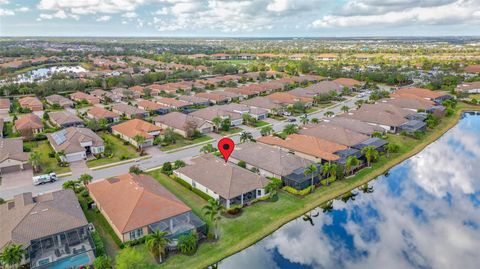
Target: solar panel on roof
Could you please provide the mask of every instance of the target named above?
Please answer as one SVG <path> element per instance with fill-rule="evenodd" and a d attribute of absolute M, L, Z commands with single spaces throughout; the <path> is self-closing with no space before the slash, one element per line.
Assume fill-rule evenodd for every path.
<path fill-rule="evenodd" d="M 60 145 L 65 142 L 67 138 L 66 137 L 66 130 L 61 130 L 52 134 L 52 138 L 53 138 L 57 145 Z"/>

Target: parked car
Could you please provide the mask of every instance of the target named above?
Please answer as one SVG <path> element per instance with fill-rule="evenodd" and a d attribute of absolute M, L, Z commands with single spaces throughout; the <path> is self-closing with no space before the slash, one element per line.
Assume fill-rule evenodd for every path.
<path fill-rule="evenodd" d="M 35 186 L 47 183 L 55 182 L 58 178 L 57 179 L 56 173 L 49 173 L 51 174 L 47 174 L 36 176 L 35 175 L 32 179 L 33 181 L 33 185 Z"/>
<path fill-rule="evenodd" d="M 287 122 L 295 122 L 298 120 L 295 118 L 289 118 L 288 117 Z"/>
<path fill-rule="evenodd" d="M 291 116 L 291 112 L 285 111 L 283 113 L 284 116 Z"/>

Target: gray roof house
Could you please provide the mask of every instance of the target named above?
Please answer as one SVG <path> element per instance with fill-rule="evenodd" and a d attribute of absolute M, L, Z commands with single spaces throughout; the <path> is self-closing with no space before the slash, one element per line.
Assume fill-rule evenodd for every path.
<path fill-rule="evenodd" d="M 50 112 L 48 113 L 50 121 L 50 122 L 59 127 L 65 128 L 70 127 L 83 127 L 84 123 L 82 119 L 68 111 L 58 111 L 54 112 Z"/>
<path fill-rule="evenodd" d="M 343 127 L 362 134 L 370 136 L 376 132 L 380 132 L 381 133 L 386 131 L 384 129 L 380 127 L 375 125 L 369 124 L 360 120 L 344 117 L 340 117 L 334 116 L 336 117 L 328 118 L 324 119 L 323 121 L 339 126 Z"/>
<path fill-rule="evenodd" d="M 61 160 L 65 162 L 72 162 L 86 159 L 90 154 L 101 154 L 104 150 L 104 143 L 101 137 L 100 137 L 91 130 L 87 128 L 70 127 L 47 135 L 48 140 L 53 148 L 57 153 L 62 152 L 65 154 L 60 156 Z"/>
<path fill-rule="evenodd" d="M 260 175 L 267 177 L 275 177 L 281 179 L 287 187 L 288 186 L 301 190 L 311 185 L 311 176 L 306 176 L 303 172 L 306 167 L 314 163 L 314 162 L 300 157 L 296 155 L 289 153 L 284 150 L 278 148 L 263 144 L 251 142 L 246 142 L 236 146 L 229 159 L 229 161 L 236 164 L 240 161 L 245 161 L 247 170 L 256 167 L 259 171 Z M 316 175 L 314 180 L 315 184 L 318 180 Z M 301 171 L 301 176 L 297 175 Z"/>
<path fill-rule="evenodd" d="M 92 243 L 88 226 L 88 222 L 73 191 L 69 190 L 61 190 L 34 197 L 31 192 L 15 195 L 13 200 L 0 206 L 0 250 L 9 244 L 20 244 L 26 249 L 28 258 L 22 262 L 31 264 L 29 268 L 80 267 L 92 264 L 94 259 L 94 247 Z"/>
<path fill-rule="evenodd" d="M 350 147 L 368 139 L 369 137 L 360 133 L 351 130 L 337 125 L 327 123 L 323 123 L 306 125 L 300 128 L 299 134 L 312 136 L 320 138 L 340 144 Z"/>
<path fill-rule="evenodd" d="M 17 171 L 22 170 L 29 167 L 28 160 L 29 154 L 23 151 L 23 142 L 22 138 L 0 138 L 0 173 L 4 174 L 5 173 Z"/>
<path fill-rule="evenodd" d="M 45 97 L 45 100 L 51 105 L 57 104 L 62 107 L 72 107 L 74 106 L 74 102 L 71 100 L 63 96 L 57 94 L 53 94 L 55 95 L 52 95 Z"/>
<path fill-rule="evenodd" d="M 228 163 L 214 156 L 209 154 L 192 159 L 193 164 L 173 171 L 175 175 L 194 187 L 215 199 L 219 200 L 227 209 L 234 205 L 246 205 L 251 201 L 257 198 L 265 196 L 265 187 L 268 183 L 268 179 L 231 163 Z"/>
<path fill-rule="evenodd" d="M 209 122 L 203 119 L 199 118 L 193 116 L 178 112 L 172 112 L 165 115 L 158 116 L 153 118 L 155 125 L 159 126 L 163 129 L 172 128 L 177 133 L 185 137 L 187 136 L 188 126 L 195 126 L 196 130 L 203 134 L 209 133 L 213 131 L 213 125 Z"/>
<path fill-rule="evenodd" d="M 243 123 L 243 119 L 241 114 L 237 112 L 229 111 L 222 109 L 222 106 L 218 106 L 205 107 L 207 108 L 200 109 L 189 114 L 190 115 L 194 117 L 200 118 L 212 123 L 212 121 L 215 117 L 219 117 L 223 119 L 229 118 L 231 121 L 231 125 L 233 126 L 237 126 Z"/>
<path fill-rule="evenodd" d="M 124 115 L 130 119 L 138 118 L 139 119 L 146 117 L 149 113 L 145 110 L 122 103 L 117 103 L 119 104 L 114 104 L 112 107 L 112 111 L 118 114 L 123 115 Z"/>

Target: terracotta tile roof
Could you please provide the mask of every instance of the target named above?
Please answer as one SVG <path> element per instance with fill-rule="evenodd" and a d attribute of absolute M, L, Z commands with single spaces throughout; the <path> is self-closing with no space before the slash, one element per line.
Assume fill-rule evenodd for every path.
<path fill-rule="evenodd" d="M 480 73 L 480 65 L 470 65 L 464 68 L 465 73 L 466 72 L 469 73 Z"/>
<path fill-rule="evenodd" d="M 70 94 L 70 99 L 78 101 L 85 100 L 92 104 L 96 104 L 100 102 L 100 100 L 99 98 L 92 95 L 81 92 L 77 91 L 79 92 L 77 92 Z"/>
<path fill-rule="evenodd" d="M 433 101 L 420 98 L 406 94 L 407 95 L 400 95 L 396 97 L 391 97 L 393 98 L 379 100 L 379 103 L 386 103 L 394 105 L 401 108 L 412 109 L 418 110 L 419 109 L 427 109 L 431 108 L 436 105 Z"/>
<path fill-rule="evenodd" d="M 284 140 L 280 138 L 272 136 L 264 136 L 257 139 L 257 142 L 281 147 L 289 150 L 301 152 L 301 153 L 319 158 L 329 161 L 334 161 L 339 159 L 339 156 L 335 155 L 334 153 L 340 150 L 348 149 L 343 145 L 332 142 L 319 138 L 311 136 L 296 134 L 292 134 L 294 135 L 290 135 Z"/>
<path fill-rule="evenodd" d="M 146 175 L 125 174 L 119 176 L 106 179 L 92 183 L 87 186 L 92 197 L 96 202 L 99 208 L 106 214 L 118 231 L 125 233 L 175 216 L 184 213 L 191 211 L 189 207 L 176 197 L 150 176 Z"/>
<path fill-rule="evenodd" d="M 3 98 L 1 98 L 0 101 L 0 109 L 10 109 L 10 104 L 11 104 L 9 99 Z"/>
<path fill-rule="evenodd" d="M 312 124 L 304 126 L 300 129 L 299 134 L 313 136 L 347 146 L 351 147 L 360 143 L 368 139 L 369 137 L 360 133 L 351 130 L 343 127 L 327 123 L 320 123 L 318 124 Z"/>
<path fill-rule="evenodd" d="M 256 174 L 246 169 L 241 168 L 238 166 L 224 161 L 212 155 L 208 154 L 192 159 L 193 164 L 176 170 L 177 172 L 185 175 L 218 194 L 226 199 L 230 199 L 253 190 L 264 188 L 268 184 L 268 180 L 262 176 Z"/>
<path fill-rule="evenodd" d="M 443 96 L 445 96 L 445 94 L 427 89 L 421 88 L 403 88 L 395 91 L 391 96 L 392 97 L 404 95 L 412 95 L 423 98 L 428 99 L 434 99 Z"/>
<path fill-rule="evenodd" d="M 14 196 L 13 201 L 0 205 L 0 235 L 0 249 L 10 243 L 22 244 L 26 248 L 32 240 L 39 239 L 51 235 L 81 227 L 86 226 L 88 222 L 84 215 L 76 197 L 72 190 L 60 190 L 38 196 L 34 199 L 31 193 L 25 193 Z"/>
<path fill-rule="evenodd" d="M 123 113 L 128 116 L 130 116 L 142 114 L 146 114 L 148 112 L 144 110 L 136 107 L 135 107 L 122 103 L 117 103 L 119 104 L 114 104 L 112 107 L 112 111 L 118 111 L 119 113 Z"/>
<path fill-rule="evenodd" d="M 296 102 L 309 103 L 313 102 L 313 98 L 296 96 L 287 92 L 276 92 L 265 97 L 279 103 L 284 104 L 295 104 Z"/>
<path fill-rule="evenodd" d="M 161 128 L 143 120 L 137 119 L 132 119 L 116 125 L 112 126 L 112 130 L 114 130 L 128 137 L 133 138 L 137 135 L 140 135 L 148 139 L 154 137 L 148 133 L 153 132 L 159 131 L 163 130 Z"/>
<path fill-rule="evenodd" d="M 98 120 L 100 119 L 113 118 L 120 117 L 120 115 L 116 113 L 100 107 L 92 107 L 94 108 L 90 108 L 87 112 L 87 114 L 91 115 L 94 118 Z"/>
<path fill-rule="evenodd" d="M 339 78 L 332 81 L 343 86 L 348 87 L 352 87 L 363 84 L 361 83 L 363 82 L 354 79 L 348 78 Z"/>
<path fill-rule="evenodd" d="M 268 98 L 261 96 L 257 97 L 255 97 L 241 102 L 241 104 L 247 105 L 248 106 L 261 108 L 268 109 L 278 109 L 282 106 L 279 103 L 272 100 Z"/>
<path fill-rule="evenodd" d="M 135 86 L 133 86 L 129 88 L 128 89 L 132 91 L 137 92 L 141 94 L 143 94 L 144 90 L 144 87 L 137 85 Z"/>
<path fill-rule="evenodd" d="M 362 121 L 350 118 L 335 116 L 336 117 L 325 119 L 323 120 L 327 122 L 338 126 L 340 126 L 363 134 L 370 135 L 371 135 L 376 132 L 382 132 L 385 130 L 380 127 L 373 125 L 367 123 Z"/>
<path fill-rule="evenodd" d="M 168 109 L 169 107 L 152 101 L 146 100 L 142 100 L 137 102 L 138 107 L 146 110 L 149 111 L 161 109 Z"/>
<path fill-rule="evenodd" d="M 32 113 L 21 116 L 18 120 L 15 121 L 15 129 L 18 131 L 26 130 L 39 129 L 44 127 L 43 123 L 41 118 L 36 115 Z"/>
<path fill-rule="evenodd" d="M 465 83 L 464 83 L 457 85 L 456 90 L 461 92 L 466 91 L 466 92 L 470 90 L 480 90 L 480 81 L 475 81 L 477 82 Z"/>
<path fill-rule="evenodd" d="M 36 97 L 32 97 L 28 96 L 20 99 L 18 101 L 21 107 L 25 107 L 31 109 L 32 111 L 39 110 L 43 109 L 43 105 L 41 101 Z"/>

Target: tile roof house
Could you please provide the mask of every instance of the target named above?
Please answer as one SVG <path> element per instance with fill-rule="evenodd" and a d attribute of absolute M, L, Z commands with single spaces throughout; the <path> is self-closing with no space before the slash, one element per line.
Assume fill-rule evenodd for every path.
<path fill-rule="evenodd" d="M 128 88 L 128 89 L 139 94 L 141 96 L 142 96 L 146 93 L 144 91 L 144 87 L 137 85 L 133 86 Z"/>
<path fill-rule="evenodd" d="M 298 102 L 303 103 L 306 107 L 311 106 L 313 103 L 313 98 L 307 97 L 302 97 L 296 96 L 287 92 L 278 92 L 265 96 L 269 99 L 280 104 L 287 105 L 292 105 Z"/>
<path fill-rule="evenodd" d="M 406 116 L 410 115 L 415 113 L 415 112 L 400 108 L 393 105 L 381 103 L 377 103 L 375 104 L 365 104 L 360 108 L 356 110 L 352 110 L 347 113 L 343 115 L 344 117 L 363 121 L 380 127 L 390 132 L 394 133 L 398 131 L 398 127 L 403 124 L 407 122 Z"/>
<path fill-rule="evenodd" d="M 310 176 L 306 176 L 298 178 L 291 174 L 296 174 L 299 170 L 303 171 L 305 167 L 315 163 L 310 160 L 305 159 L 275 147 L 264 144 L 251 142 L 237 144 L 228 161 L 236 164 L 240 161 L 246 162 L 246 168 L 249 169 L 256 167 L 261 175 L 265 177 L 273 177 L 282 179 L 285 185 L 299 189 L 303 189 L 311 185 L 311 180 Z"/>
<path fill-rule="evenodd" d="M 343 86 L 335 82 L 331 81 L 321 81 L 321 82 L 311 85 L 305 88 L 305 89 L 309 90 L 313 92 L 317 95 L 322 94 L 328 94 L 332 91 L 334 91 L 338 93 L 341 93 Z"/>
<path fill-rule="evenodd" d="M 457 85 L 456 90 L 457 92 L 474 93 L 480 93 L 480 81 L 475 81 L 477 82 L 465 83 L 464 83 Z"/>
<path fill-rule="evenodd" d="M 208 107 L 200 109 L 189 114 L 190 115 L 194 117 L 200 118 L 209 122 L 213 124 L 213 122 L 212 122 L 214 118 L 219 117 L 223 120 L 224 119 L 229 118 L 231 122 L 231 126 L 237 126 L 242 124 L 243 123 L 243 119 L 241 114 L 236 112 L 228 111 L 221 108 L 223 106 L 210 106 L 212 107 Z"/>
<path fill-rule="evenodd" d="M 87 221 L 73 190 L 59 190 L 34 197 L 31 192 L 15 195 L 13 200 L 1 205 L 0 210 L 0 250 L 10 244 L 20 244 L 26 249 L 28 258 L 22 262 L 30 264 L 29 268 L 48 268 L 49 264 L 63 260 L 74 259 L 78 255 L 84 255 L 83 262 L 77 266 L 87 266 L 93 263 L 94 257 L 94 246 L 91 239 Z"/>
<path fill-rule="evenodd" d="M 27 96 L 19 99 L 18 102 L 20 106 L 20 107 L 29 109 L 32 111 L 42 111 L 43 109 L 43 105 L 41 101 L 36 97 Z"/>
<path fill-rule="evenodd" d="M 87 112 L 87 116 L 88 118 L 98 120 L 105 119 L 110 123 L 112 123 L 120 121 L 120 115 L 116 113 L 100 107 L 91 107 Z"/>
<path fill-rule="evenodd" d="M 104 150 L 104 143 L 101 137 L 100 137 L 91 130 L 86 128 L 70 127 L 47 135 L 47 138 L 55 152 L 64 154 L 60 154 L 60 159 L 65 162 L 72 162 L 86 159 L 90 154 L 101 154 Z"/>
<path fill-rule="evenodd" d="M 256 108 L 250 107 L 246 105 L 234 103 L 230 103 L 232 104 L 223 105 L 219 107 L 219 108 L 223 110 L 241 114 L 241 115 L 246 114 L 248 114 L 258 120 L 262 120 L 267 118 L 268 116 L 268 110 L 261 108 Z"/>
<path fill-rule="evenodd" d="M 0 112 L 3 113 L 8 113 L 10 110 L 11 103 L 9 99 L 5 98 L 0 98 Z"/>
<path fill-rule="evenodd" d="M 59 127 L 65 128 L 70 127 L 84 127 L 85 125 L 82 119 L 68 111 L 56 111 L 54 112 L 50 112 L 48 113 L 50 122 Z"/>
<path fill-rule="evenodd" d="M 122 97 L 122 96 L 117 93 L 112 91 L 112 92 L 105 91 L 101 89 L 96 89 L 90 92 L 91 95 L 96 97 L 103 101 L 113 102 L 117 103 L 121 101 Z"/>
<path fill-rule="evenodd" d="M 239 103 L 246 105 L 250 107 L 259 108 L 265 109 L 270 113 L 275 110 L 279 110 L 283 107 L 279 103 L 272 100 L 268 98 L 262 96 L 258 96 L 241 102 Z"/>
<path fill-rule="evenodd" d="M 181 168 L 174 171 L 175 175 L 185 181 L 193 187 L 218 200 L 228 209 L 233 205 L 245 205 L 249 202 L 257 198 L 265 196 L 265 187 L 269 181 L 264 177 L 256 174 L 231 163 L 227 163 L 220 159 L 214 156 L 209 154 L 192 159 L 193 164 Z"/>
<path fill-rule="evenodd" d="M 300 128 L 299 134 L 305 135 L 312 136 L 330 141 L 350 147 L 360 143 L 368 139 L 369 137 L 360 133 L 351 130 L 337 125 L 331 124 L 325 122 L 323 123 L 306 125 Z"/>
<path fill-rule="evenodd" d="M 112 133 L 115 135 L 119 135 L 123 140 L 127 141 L 136 147 L 140 147 L 135 139 L 137 135 L 141 136 L 145 138 L 145 142 L 140 146 L 143 148 L 148 146 L 152 146 L 154 138 L 161 134 L 162 128 L 161 128 L 143 120 L 137 119 L 132 119 L 113 126 L 112 127 Z"/>
<path fill-rule="evenodd" d="M 464 71 L 467 73 L 480 73 L 480 64 L 476 64 L 478 65 L 469 65 L 464 68 Z"/>
<path fill-rule="evenodd" d="M 148 100 L 140 100 L 142 101 L 138 101 L 137 104 L 138 108 L 145 110 L 153 114 L 158 114 L 162 115 L 167 113 L 171 110 L 170 109 L 168 106 L 164 105 Z"/>
<path fill-rule="evenodd" d="M 339 78 L 332 81 L 344 87 L 346 87 L 350 89 L 360 86 L 364 83 L 362 82 L 354 79 L 348 78 Z"/>
<path fill-rule="evenodd" d="M 94 105 L 95 104 L 99 104 L 100 102 L 100 98 L 94 96 L 83 92 L 77 91 L 77 92 L 70 94 L 70 99 L 77 102 L 86 101 L 90 104 Z"/>
<path fill-rule="evenodd" d="M 433 101 L 437 103 L 441 103 L 443 101 L 447 99 L 451 99 L 452 98 L 450 95 L 436 91 L 428 90 L 430 89 L 418 88 L 402 88 L 397 90 L 389 96 L 393 97 L 406 96 L 406 97 L 410 96 L 414 96 Z"/>
<path fill-rule="evenodd" d="M 27 167 L 29 167 L 28 160 L 29 155 L 23 149 L 23 142 L 22 138 L 0 138 L 0 171 L 2 174 L 5 173 L 22 170 Z"/>
<path fill-rule="evenodd" d="M 384 99 L 377 101 L 380 103 L 384 103 L 391 104 L 398 107 L 411 110 L 416 112 L 419 110 L 428 110 L 435 106 L 435 102 L 421 98 L 411 98 L 407 96 L 409 95 L 399 95 L 401 96 Z"/>
<path fill-rule="evenodd" d="M 213 131 L 213 125 L 205 120 L 200 118 L 195 117 L 193 116 L 178 112 L 171 112 L 171 113 L 153 118 L 155 125 L 159 126 L 163 129 L 172 128 L 177 133 L 187 138 L 187 132 L 191 131 L 193 128 L 199 132 L 203 134 L 209 133 Z"/>
<path fill-rule="evenodd" d="M 181 235 L 190 231 L 196 231 L 204 234 L 204 224 L 192 211 L 189 207 L 150 176 L 142 174 L 141 175 L 131 174 L 124 174 L 122 175 L 98 181 L 88 184 L 87 188 L 98 209 L 99 209 L 122 242 L 126 242 L 132 240 L 140 238 L 158 229 L 167 232 L 167 238 L 172 240 L 176 239 Z M 116 199 L 121 196 L 123 199 Z"/>
<path fill-rule="evenodd" d="M 189 102 L 193 104 L 194 105 L 202 106 L 206 106 L 210 105 L 210 101 L 208 99 L 196 96 L 184 95 L 180 95 L 178 98 L 178 100 Z"/>
<path fill-rule="evenodd" d="M 286 151 L 291 152 L 300 157 L 308 159 L 317 163 L 324 161 L 329 162 L 339 160 L 339 156 L 335 155 L 334 153 L 341 150 L 347 149 L 347 147 L 343 145 L 316 137 L 297 134 L 288 135 L 285 140 L 278 137 L 270 136 L 264 136 L 257 139 L 257 142 L 273 146 L 276 146 Z"/>
<path fill-rule="evenodd" d="M 125 115 L 128 119 L 139 118 L 137 119 L 143 118 L 148 116 L 148 112 L 145 110 L 135 107 L 122 103 L 117 103 L 119 104 L 114 104 L 112 107 L 112 111 L 120 115 Z"/>
<path fill-rule="evenodd" d="M 213 104 L 223 104 L 227 103 L 231 101 L 231 98 L 227 96 L 212 92 L 198 92 L 200 93 L 196 93 L 194 96 L 207 99 Z"/>
<path fill-rule="evenodd" d="M 55 105 L 56 104 L 60 106 L 65 108 L 68 107 L 73 107 L 74 105 L 73 101 L 63 96 L 57 94 L 53 94 L 55 95 L 52 95 L 45 97 L 46 102 L 51 105 Z"/>
<path fill-rule="evenodd" d="M 187 108 L 193 104 L 190 102 L 180 100 L 174 99 L 176 98 L 157 97 L 155 98 L 155 102 L 156 102 L 162 105 L 175 109 L 183 109 Z"/>
<path fill-rule="evenodd" d="M 14 126 L 14 130 L 20 132 L 21 136 L 28 140 L 34 138 L 36 134 L 42 133 L 44 129 L 44 125 L 41 118 L 36 115 L 32 113 L 30 113 L 22 116 L 15 121 Z"/>
<path fill-rule="evenodd" d="M 128 89 L 122 88 L 115 88 L 111 90 L 111 93 L 117 98 L 119 98 L 123 100 L 130 100 L 140 98 L 140 94 L 137 92 L 132 91 Z"/>
<path fill-rule="evenodd" d="M 368 136 L 372 136 L 375 132 L 379 132 L 381 133 L 386 131 L 382 128 L 375 125 L 369 124 L 360 120 L 353 119 L 344 117 L 340 117 L 336 116 L 331 118 L 324 119 L 324 121 L 341 127 L 349 129 L 356 132 L 361 133 Z"/>

